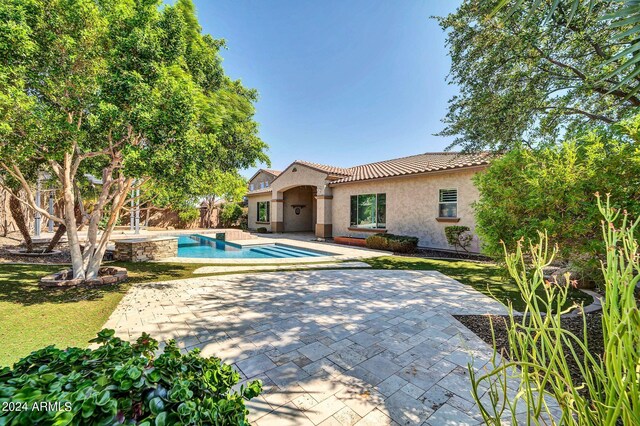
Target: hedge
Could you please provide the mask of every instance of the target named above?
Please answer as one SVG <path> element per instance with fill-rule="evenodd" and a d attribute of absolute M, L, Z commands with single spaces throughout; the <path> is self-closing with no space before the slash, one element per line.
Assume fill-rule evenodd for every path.
<path fill-rule="evenodd" d="M 381 233 L 373 235 L 366 238 L 366 245 L 368 248 L 382 250 L 387 250 L 400 253 L 414 253 L 417 247 L 419 239 L 416 237 Z"/>

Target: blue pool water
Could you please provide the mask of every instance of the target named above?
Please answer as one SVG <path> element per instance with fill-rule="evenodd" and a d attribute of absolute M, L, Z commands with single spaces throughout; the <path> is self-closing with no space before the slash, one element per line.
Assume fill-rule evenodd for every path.
<path fill-rule="evenodd" d="M 201 258 L 281 258 L 318 257 L 330 255 L 330 253 L 319 252 L 281 244 L 273 244 L 246 246 L 245 247 L 212 238 L 199 235 L 182 235 L 178 237 L 178 257 Z"/>

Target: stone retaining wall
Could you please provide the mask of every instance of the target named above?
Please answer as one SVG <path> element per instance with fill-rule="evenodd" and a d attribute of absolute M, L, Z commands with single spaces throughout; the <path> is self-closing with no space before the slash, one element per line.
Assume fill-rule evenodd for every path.
<path fill-rule="evenodd" d="M 141 239 L 115 240 L 115 259 L 121 261 L 138 262 L 142 262 L 150 260 L 157 260 L 172 257 L 176 257 L 178 253 L 178 241 L 177 237 L 162 237 L 164 238 Z"/>

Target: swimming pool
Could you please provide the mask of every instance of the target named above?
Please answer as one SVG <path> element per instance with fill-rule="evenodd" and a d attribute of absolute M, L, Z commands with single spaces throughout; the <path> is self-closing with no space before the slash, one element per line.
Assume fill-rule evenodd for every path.
<path fill-rule="evenodd" d="M 243 246 L 200 235 L 182 235 L 178 237 L 178 257 L 193 258 L 222 258 L 226 259 L 235 258 L 253 258 L 257 259 L 272 258 L 291 258 L 331 256 L 331 253 L 317 251 L 280 244 L 270 244 Z"/>

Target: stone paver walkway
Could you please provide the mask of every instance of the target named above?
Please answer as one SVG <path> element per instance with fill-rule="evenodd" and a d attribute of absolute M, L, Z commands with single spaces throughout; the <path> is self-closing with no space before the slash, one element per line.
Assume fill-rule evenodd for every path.
<path fill-rule="evenodd" d="M 330 270 L 227 275 L 133 286 L 106 324 L 124 338 L 137 338 L 143 330 L 160 339 L 176 338 L 183 348 L 201 348 L 204 356 L 216 355 L 235 365 L 245 379 L 263 379 L 265 392 L 249 403 L 251 422 L 259 426 L 278 425 L 473 425 L 482 422 L 469 392 L 467 363 L 472 362 L 478 369 L 488 362 L 492 350 L 453 318 L 452 314 L 506 313 L 502 304 L 438 272 L 424 271 Z"/>
<path fill-rule="evenodd" d="M 273 271 L 278 271 L 296 269 L 296 270 L 317 269 L 350 269 L 371 268 L 371 266 L 365 262 L 351 261 L 345 262 L 316 263 L 283 265 L 249 265 L 243 266 L 239 265 L 235 266 L 206 266 L 199 268 L 194 271 L 194 274 L 207 274 L 224 273 L 251 272 L 258 271 L 262 272 Z"/>

